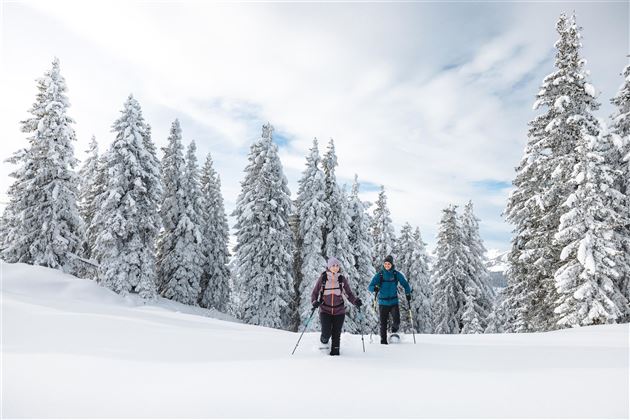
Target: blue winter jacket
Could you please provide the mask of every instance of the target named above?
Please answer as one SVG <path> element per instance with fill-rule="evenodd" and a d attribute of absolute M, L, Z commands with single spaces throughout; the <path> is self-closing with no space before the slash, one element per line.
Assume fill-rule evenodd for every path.
<path fill-rule="evenodd" d="M 374 292 L 375 286 L 380 284 L 380 290 L 378 296 L 378 301 L 379 305 L 389 306 L 398 305 L 399 303 L 397 289 L 398 282 L 403 286 L 406 294 L 410 294 L 412 290 L 408 282 L 402 273 L 394 270 L 394 268 L 387 270 L 383 268 L 381 271 L 376 273 L 368 287 L 369 292 Z M 383 272 L 383 279 L 382 284 L 380 273 Z"/>

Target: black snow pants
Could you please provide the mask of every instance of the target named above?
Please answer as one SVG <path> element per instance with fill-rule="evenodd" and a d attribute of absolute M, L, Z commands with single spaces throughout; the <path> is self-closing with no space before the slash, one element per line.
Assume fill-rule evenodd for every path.
<path fill-rule="evenodd" d="M 400 316 L 399 305 L 395 305 L 379 305 L 380 325 L 380 331 L 381 341 L 387 341 L 387 334 L 389 315 L 391 314 L 393 319 L 391 332 L 395 334 L 398 330 L 400 325 Z"/>
<path fill-rule="evenodd" d="M 340 342 L 340 337 L 345 317 L 345 314 L 337 315 L 333 315 L 321 312 L 320 313 L 320 321 L 322 326 L 321 339 L 322 343 L 327 343 L 332 335 L 331 354 L 339 354 Z"/>

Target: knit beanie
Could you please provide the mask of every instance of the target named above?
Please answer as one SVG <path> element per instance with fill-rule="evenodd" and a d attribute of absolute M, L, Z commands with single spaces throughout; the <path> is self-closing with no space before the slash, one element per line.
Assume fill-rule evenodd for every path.
<path fill-rule="evenodd" d="M 341 265 L 338 259 L 334 257 L 330 257 L 328 260 L 327 264 L 327 268 L 329 269 L 333 266 L 336 265 L 341 266 Z"/>

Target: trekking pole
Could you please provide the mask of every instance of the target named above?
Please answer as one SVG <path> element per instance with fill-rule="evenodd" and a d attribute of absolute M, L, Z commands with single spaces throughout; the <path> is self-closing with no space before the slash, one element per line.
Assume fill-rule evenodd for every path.
<path fill-rule="evenodd" d="M 299 344 L 301 339 L 309 324 L 313 316 L 315 311 L 318 308 L 314 307 L 313 308 L 301 334 L 291 354 L 293 355 Z"/>
<path fill-rule="evenodd" d="M 408 304 L 408 312 L 411 325 L 412 332 L 414 343 L 415 345 L 416 343 L 415 332 L 415 328 L 413 320 L 412 312 L 409 301 Z"/>
<path fill-rule="evenodd" d="M 358 309 L 359 315 L 360 327 L 360 331 L 363 349 L 363 352 L 365 352 L 365 346 L 363 334 L 363 322 L 362 324 L 363 319 L 363 315 L 361 311 L 361 310 L 360 306 Z"/>

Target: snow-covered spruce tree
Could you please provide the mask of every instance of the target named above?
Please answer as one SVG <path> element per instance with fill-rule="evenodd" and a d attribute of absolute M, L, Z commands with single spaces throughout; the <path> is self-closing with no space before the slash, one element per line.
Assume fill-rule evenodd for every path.
<path fill-rule="evenodd" d="M 298 194 L 296 202 L 296 213 L 298 220 L 298 224 L 296 245 L 298 254 L 297 258 L 301 263 L 296 275 L 296 280 L 298 284 L 299 316 L 302 325 L 311 311 L 311 292 L 318 278 L 325 269 L 327 263 L 322 254 L 323 240 L 323 234 L 326 224 L 326 217 L 330 212 L 326 198 L 324 174 L 320 166 L 320 158 L 317 139 L 313 139 L 313 144 L 306 159 L 306 166 L 298 183 Z M 314 322 L 310 324 L 314 328 L 318 325 Z"/>
<path fill-rule="evenodd" d="M 351 286 L 357 282 L 358 274 L 355 269 L 355 263 L 350 243 L 350 231 L 351 219 L 348 207 L 348 198 L 346 192 L 339 187 L 335 173 L 335 169 L 338 163 L 333 140 L 331 139 L 322 161 L 325 181 L 325 200 L 327 207 L 323 254 L 325 258 L 336 257 L 341 263 L 341 272 L 346 278 Z M 346 320 L 344 330 L 354 332 L 359 332 L 358 320 L 359 316 L 358 311 L 351 307 L 346 313 Z"/>
<path fill-rule="evenodd" d="M 494 302 L 493 309 L 488 318 L 487 326 L 484 332 L 487 333 L 494 333 L 515 332 L 513 331 L 506 331 L 506 328 L 513 324 L 512 320 L 508 320 L 507 317 L 513 313 L 510 309 L 506 307 L 505 300 L 507 287 L 497 293 Z"/>
<path fill-rule="evenodd" d="M 301 251 L 302 244 L 299 231 L 300 226 L 300 222 L 297 210 L 298 204 L 296 199 L 292 204 L 293 211 L 289 217 L 289 226 L 292 234 L 293 250 L 292 258 L 293 262 L 292 267 L 292 274 L 293 278 L 292 293 L 293 298 L 289 304 L 289 311 L 293 314 L 293 318 L 290 320 L 288 329 L 292 331 L 298 331 L 300 328 L 300 313 L 302 280 L 300 271 L 302 266 Z"/>
<path fill-rule="evenodd" d="M 560 37 L 556 44 L 556 71 L 545 78 L 533 109 L 543 106 L 548 110 L 530 122 L 529 137 L 524 156 L 517 170 L 517 175 L 514 181 L 515 190 L 510 197 L 506 212 L 507 220 L 516 226 L 509 259 L 510 264 L 508 294 L 505 301 L 512 313 L 508 318 L 516 324 L 507 330 L 526 331 L 542 331 L 557 328 L 557 315 L 553 312 L 558 298 L 553 276 L 562 264 L 560 260 L 561 245 L 554 239 L 560 225 L 560 218 L 565 211 L 562 205 L 573 191 L 574 187 L 570 181 L 576 160 L 576 148 L 585 121 L 592 128 L 596 127 L 596 121 L 592 113 L 599 106 L 594 97 L 594 88 L 587 82 L 587 74 L 583 69 L 584 61 L 579 57 L 580 35 L 574 16 L 570 18 L 562 13 L 556 27 Z"/>
<path fill-rule="evenodd" d="M 157 156 L 156 146 L 152 139 L 152 133 L 151 126 L 146 122 L 143 139 L 143 144 L 146 154 L 141 163 L 145 174 L 145 182 L 147 189 L 145 196 L 147 200 L 146 206 L 147 210 L 145 215 L 147 228 L 144 232 L 144 241 L 147 247 L 153 247 L 150 256 L 154 261 L 154 265 L 157 266 L 157 240 L 162 224 L 161 217 L 159 213 L 159 209 L 161 204 L 163 191 L 161 171 L 161 164 Z M 158 279 L 156 273 L 156 287 L 158 284 Z"/>
<path fill-rule="evenodd" d="M 89 225 L 93 215 L 88 205 L 89 201 L 89 197 L 92 191 L 92 186 L 97 178 L 98 172 L 99 157 L 98 146 L 95 136 L 92 136 L 88 150 L 86 150 L 87 157 L 85 161 L 82 165 L 78 173 L 79 179 L 78 189 L 79 193 L 79 211 L 86 226 Z"/>
<path fill-rule="evenodd" d="M 411 303 L 411 308 L 413 315 L 414 327 L 418 333 L 433 333 L 433 317 L 431 305 L 431 293 L 430 272 L 428 262 L 428 256 L 426 250 L 426 244 L 422 239 L 419 228 L 416 227 L 413 236 L 413 245 L 408 267 L 405 273 L 413 289 L 413 299 Z"/>
<path fill-rule="evenodd" d="M 327 204 L 326 224 L 323 253 L 326 258 L 334 256 L 338 259 L 342 265 L 342 270 L 347 270 L 355 265 L 351 253 L 349 240 L 351 219 L 348 212 L 348 205 L 347 200 L 337 182 L 335 173 L 335 169 L 338 163 L 333 140 L 331 139 L 322 161 L 325 181 L 325 201 Z"/>
<path fill-rule="evenodd" d="M 236 286 L 239 317 L 247 323 L 276 328 L 289 328 L 294 316 L 288 309 L 293 299 L 292 256 L 293 246 L 289 220 L 292 208 L 290 194 L 279 157 L 277 145 L 273 143 L 272 137 L 273 127 L 267 123 L 262 130 L 262 137 L 251 146 L 244 178 L 241 184 L 242 190 L 238 198 L 233 215 L 237 218 L 236 229 L 237 242 L 236 249 Z"/>
<path fill-rule="evenodd" d="M 396 255 L 396 270 L 401 272 L 405 275 L 411 286 L 413 291 L 416 291 L 415 279 L 410 275 L 409 270 L 411 266 L 414 247 L 413 228 L 409 223 L 405 223 L 402 227 L 400 235 L 394 245 L 394 252 Z M 401 302 L 401 331 L 410 333 L 415 326 L 411 324 L 407 309 L 407 303 L 404 298 Z"/>
<path fill-rule="evenodd" d="M 495 294 L 490 284 L 490 279 L 488 271 L 484 263 L 486 250 L 480 235 L 479 230 L 478 220 L 474 214 L 472 201 L 469 201 L 465 207 L 461 217 L 461 223 L 468 262 L 466 267 L 467 271 L 467 283 L 463 286 L 467 296 L 472 296 L 472 302 L 475 305 L 468 304 L 468 311 L 476 310 L 478 315 L 465 317 L 465 319 L 473 320 L 477 319 L 481 326 L 482 333 L 487 326 L 487 319 L 492 310 Z M 480 329 L 476 327 L 465 330 L 477 333 Z"/>
<path fill-rule="evenodd" d="M 355 174 L 354 182 L 348 204 L 349 214 L 351 218 L 349 239 L 354 261 L 354 269 L 355 277 L 349 279 L 352 288 L 356 295 L 361 299 L 364 304 L 362 311 L 363 319 L 357 319 L 357 325 L 363 333 L 369 331 L 378 332 L 378 317 L 371 304 L 371 296 L 367 289 L 368 285 L 375 273 L 372 263 L 373 259 L 372 254 L 374 246 L 370 230 L 370 219 L 367 210 L 370 203 L 363 202 L 359 197 L 359 186 L 358 178 Z"/>
<path fill-rule="evenodd" d="M 150 159 L 143 142 L 146 128 L 139 103 L 130 95 L 124 105 L 121 115 L 114 123 L 112 129 L 116 136 L 114 141 L 103 158 L 103 169 L 106 173 L 104 193 L 99 196 L 99 206 L 96 210 L 91 225 L 98 226 L 92 255 L 99 263 L 97 282 L 122 295 L 132 292 L 138 293 L 142 298 L 149 299 L 156 296 L 155 241 L 158 232 L 157 209 L 159 202 L 160 182 L 158 169 L 146 166 Z"/>
<path fill-rule="evenodd" d="M 152 139 L 152 129 L 149 123 L 145 123 L 145 133 L 143 137 L 143 144 L 150 158 L 150 162 L 147 163 L 147 165 L 153 168 L 157 168 L 161 174 L 161 164 L 157 156 L 157 150 L 155 145 Z M 160 183 L 160 194 L 161 192 L 161 181 Z"/>
<path fill-rule="evenodd" d="M 353 250 L 353 246 L 351 242 L 352 236 L 352 219 L 350 209 L 350 198 L 346 190 L 345 184 L 341 190 L 341 198 L 344 206 L 341 210 L 347 219 L 347 235 L 342 242 L 337 243 L 344 243 L 346 247 L 342 255 L 349 261 L 348 266 L 343 267 L 343 273 L 355 295 L 365 302 L 368 297 L 367 286 L 366 280 L 360 276 Z M 346 320 L 344 324 L 344 330 L 356 334 L 367 332 L 371 324 L 368 313 L 366 318 L 365 307 L 361 310 L 348 303 L 347 305 Z"/>
<path fill-rule="evenodd" d="M 101 164 L 101 160 L 98 151 L 98 144 L 94 135 L 92 137 L 87 152 L 87 157 L 78 173 L 79 179 L 79 198 L 78 202 L 80 214 L 82 218 L 84 226 L 80 256 L 89 259 L 91 255 L 91 249 L 94 244 L 94 237 L 89 238 L 89 229 L 96 210 L 96 195 L 102 193 L 104 188 Z M 83 278 L 96 278 L 96 266 L 86 263 L 78 265 L 77 274 Z M 100 182 L 100 186 L 96 184 Z"/>
<path fill-rule="evenodd" d="M 38 91 L 35 102 L 30 110 L 31 117 L 21 123 L 22 132 L 27 133 L 30 147 L 14 155 L 9 161 L 21 165 L 11 176 L 16 179 L 9 191 L 10 202 L 7 207 L 1 234 L 8 240 L 3 241 L 2 259 L 7 262 L 20 262 L 60 269 L 67 272 L 76 272 L 77 255 L 81 252 L 82 224 L 77 205 L 77 192 L 78 179 L 73 169 L 77 164 L 72 143 L 77 140 L 72 125 L 75 121 L 66 114 L 69 105 L 65 80 L 60 73 L 59 60 L 55 58 L 49 71 L 36 82 Z"/>
<path fill-rule="evenodd" d="M 20 205 L 20 201 L 15 198 L 21 196 L 20 191 L 22 183 L 15 181 L 9 188 L 7 194 L 10 200 L 3 212 L 0 222 L 0 257 L 7 262 L 20 262 L 18 261 L 13 261 L 9 255 L 12 251 L 8 249 L 13 247 L 21 240 L 20 231 L 21 221 L 14 213 Z M 13 165 L 18 165 L 25 161 L 28 149 L 20 149 L 4 161 Z M 10 173 L 10 176 L 18 178 L 19 172 Z"/>
<path fill-rule="evenodd" d="M 378 272 L 382 267 L 382 262 L 385 257 L 393 253 L 395 235 L 389 210 L 387 206 L 387 201 L 384 186 L 381 186 L 381 190 L 379 194 L 373 214 L 371 230 L 374 243 L 373 261 L 373 265 Z"/>
<path fill-rule="evenodd" d="M 626 204 L 626 214 L 630 214 L 630 65 L 625 67 L 622 74 L 624 81 L 617 94 L 610 102 L 617 107 L 611 118 L 612 122 L 610 130 L 613 143 L 618 149 L 616 169 L 620 171 L 620 176 L 618 176 L 616 186 L 625 196 Z M 623 238 L 624 251 L 623 255 L 625 258 L 624 265 L 630 265 L 630 224 L 618 229 L 619 233 Z M 619 285 L 620 290 L 624 293 L 625 297 L 630 301 L 630 272 L 625 271 L 622 276 Z M 628 322 L 629 318 L 624 321 Z"/>
<path fill-rule="evenodd" d="M 411 256 L 414 246 L 413 227 L 407 222 L 402 225 L 400 236 L 395 240 L 394 247 L 394 252 L 396 255 L 396 266 L 397 270 L 402 272 L 406 275 L 411 262 Z"/>
<path fill-rule="evenodd" d="M 204 242 L 204 248 L 206 263 L 204 267 L 203 284 L 200 301 L 201 307 L 214 308 L 222 312 L 228 312 L 230 303 L 230 272 L 228 267 L 229 259 L 228 243 L 229 239 L 229 230 L 221 188 L 220 178 L 214 169 L 211 155 L 208 153 L 201 175 L 201 190 L 202 202 L 201 223 Z"/>
<path fill-rule="evenodd" d="M 202 248 L 202 236 L 199 224 L 199 186 L 194 141 L 190 146 L 187 154 L 188 162 L 184 158 L 180 122 L 176 119 L 172 124 L 162 163 L 162 174 L 164 193 L 160 212 L 163 228 L 158 240 L 158 273 L 160 294 L 166 298 L 190 305 L 197 305 L 204 262 Z"/>
<path fill-rule="evenodd" d="M 465 305 L 463 309 L 462 320 L 463 327 L 461 331 L 462 334 L 479 334 L 483 333 L 485 329 L 482 325 L 485 321 L 481 316 L 480 309 L 473 295 L 467 295 Z"/>
<path fill-rule="evenodd" d="M 81 210 L 85 215 L 85 229 L 83 249 L 85 258 L 93 258 L 96 241 L 102 226 L 94 223 L 94 217 L 96 213 L 102 206 L 108 195 L 106 190 L 108 177 L 107 170 L 107 153 L 103 153 L 98 158 L 96 165 L 94 178 L 91 181 L 87 191 L 81 204 Z M 84 263 L 83 268 L 86 276 L 96 278 L 96 272 L 93 268 L 87 267 Z"/>
<path fill-rule="evenodd" d="M 612 159 L 618 151 L 612 142 L 612 137 L 603 133 L 598 136 L 589 134 L 601 130 L 599 126 L 590 126 L 594 122 L 582 117 L 577 123 L 582 125 L 582 133 L 577 144 L 578 160 L 574 167 L 571 182 L 575 189 L 564 204 L 565 213 L 562 217 L 556 240 L 563 247 L 561 257 L 563 264 L 555 274 L 556 287 L 559 295 L 555 312 L 559 316 L 558 325 L 568 327 L 614 323 L 626 317 L 630 311 L 627 300 L 619 288 L 622 276 L 629 271 L 624 254 L 624 238 L 620 229 L 628 224 L 628 215 L 624 196 L 614 185 L 617 174 L 614 166 L 617 162 Z"/>
<path fill-rule="evenodd" d="M 463 327 L 462 318 L 466 298 L 463 284 L 467 275 L 466 269 L 467 259 L 464 248 L 462 232 L 456 211 L 457 206 L 452 205 L 443 210 L 443 215 L 441 220 L 437 240 L 436 257 L 433 278 L 432 309 L 436 334 L 452 334 L 460 333 Z"/>

